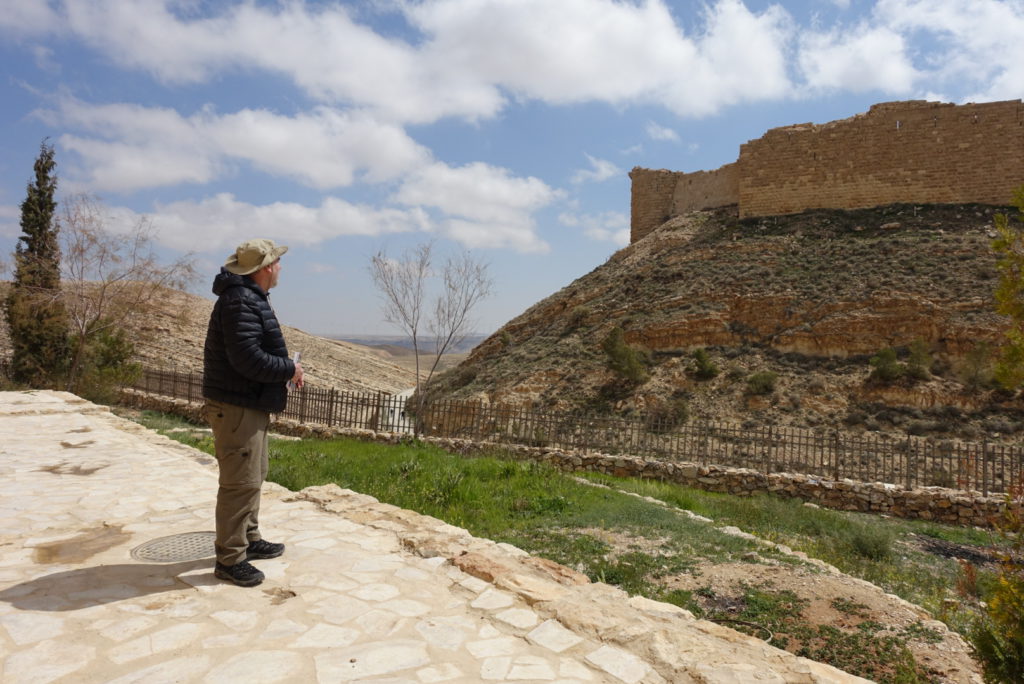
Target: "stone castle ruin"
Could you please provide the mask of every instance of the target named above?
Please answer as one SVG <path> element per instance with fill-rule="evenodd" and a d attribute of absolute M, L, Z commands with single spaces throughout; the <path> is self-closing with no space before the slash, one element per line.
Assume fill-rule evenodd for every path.
<path fill-rule="evenodd" d="M 791 214 L 814 208 L 853 209 L 900 203 L 955 204 L 974 203 L 1007 206 L 1015 189 L 1024 183 L 1024 104 L 1019 100 L 960 105 L 922 101 L 906 101 L 875 104 L 868 112 L 824 124 L 805 123 L 771 129 L 761 137 L 741 145 L 739 159 L 716 170 L 686 173 L 635 167 L 631 172 L 631 242 L 635 242 L 670 218 L 693 211 L 737 205 L 740 218 Z"/>

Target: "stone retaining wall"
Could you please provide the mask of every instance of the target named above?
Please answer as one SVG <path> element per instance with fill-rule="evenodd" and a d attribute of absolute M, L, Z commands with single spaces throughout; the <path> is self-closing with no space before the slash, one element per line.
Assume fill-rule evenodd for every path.
<path fill-rule="evenodd" d="M 684 462 L 674 462 L 630 456 L 571 452 L 534 447 L 490 443 L 450 438 L 427 438 L 422 440 L 454 453 L 470 455 L 501 450 L 513 458 L 543 462 L 565 472 L 586 471 L 599 472 L 621 477 L 635 477 L 661 480 L 704 490 L 742 496 L 766 492 L 839 510 L 881 514 L 910 519 L 920 519 L 955 525 L 990 527 L 997 521 L 1005 507 L 1005 496 L 984 496 L 981 492 L 929 487 L 908 490 L 899 485 L 878 482 L 866 483 L 847 479 L 835 480 L 795 473 L 764 474 L 758 471 Z M 410 439 L 409 435 L 299 423 L 293 420 L 275 420 L 271 427 L 275 432 L 300 437 L 327 438 L 343 436 L 387 443 L 399 443 Z M 201 421 L 199 404 L 128 390 L 121 397 L 126 405 L 181 415 L 195 421 Z"/>

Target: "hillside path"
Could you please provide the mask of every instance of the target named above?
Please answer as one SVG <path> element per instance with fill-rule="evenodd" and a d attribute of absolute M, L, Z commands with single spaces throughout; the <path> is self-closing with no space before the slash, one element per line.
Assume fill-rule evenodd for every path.
<path fill-rule="evenodd" d="M 268 580 L 247 590 L 213 578 L 211 533 L 217 480 L 214 460 L 65 392 L 0 392 L 0 679 L 8 684 L 59 682 L 391 682 L 861 682 L 858 678 L 784 652 L 733 631 L 694 619 L 680 609 L 629 596 L 607 585 L 581 583 L 571 572 L 438 521 L 331 485 L 294 493 L 271 483 L 265 484 L 261 517 L 268 538 L 288 544 L 284 557 L 257 562 Z"/>

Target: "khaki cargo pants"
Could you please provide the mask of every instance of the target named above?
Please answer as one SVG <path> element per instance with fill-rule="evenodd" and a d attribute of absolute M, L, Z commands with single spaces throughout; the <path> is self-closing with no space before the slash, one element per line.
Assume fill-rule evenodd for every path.
<path fill-rule="evenodd" d="M 217 562 L 229 567 L 244 560 L 248 543 L 261 539 L 258 522 L 261 486 L 268 472 L 267 430 L 271 416 L 266 412 L 207 399 L 203 410 L 204 416 L 212 428 L 219 471 L 219 486 L 215 511 L 216 523 L 215 547 Z"/>

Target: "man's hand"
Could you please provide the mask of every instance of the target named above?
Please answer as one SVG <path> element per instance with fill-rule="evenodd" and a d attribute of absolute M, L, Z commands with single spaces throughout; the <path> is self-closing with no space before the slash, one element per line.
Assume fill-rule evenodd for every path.
<path fill-rule="evenodd" d="M 296 389 L 302 388 L 304 381 L 304 375 L 301 363 L 297 362 L 295 364 L 295 373 L 290 381 Z"/>

